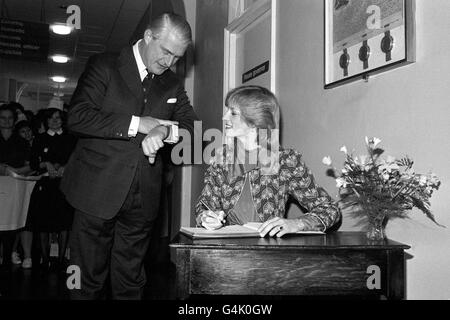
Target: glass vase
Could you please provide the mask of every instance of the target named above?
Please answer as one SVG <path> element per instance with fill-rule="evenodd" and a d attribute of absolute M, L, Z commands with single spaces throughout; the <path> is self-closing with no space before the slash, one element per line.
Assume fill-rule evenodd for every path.
<path fill-rule="evenodd" d="M 367 232 L 366 234 L 368 239 L 374 241 L 378 241 L 386 239 L 385 228 L 387 222 L 386 213 L 382 211 L 378 211 L 371 214 L 370 215 L 368 221 Z"/>

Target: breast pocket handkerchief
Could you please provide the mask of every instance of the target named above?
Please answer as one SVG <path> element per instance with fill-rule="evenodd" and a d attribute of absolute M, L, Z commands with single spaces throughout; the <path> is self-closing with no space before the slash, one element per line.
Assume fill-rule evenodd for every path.
<path fill-rule="evenodd" d="M 171 98 L 167 100 L 168 105 L 169 104 L 173 104 L 177 102 L 177 98 Z"/>

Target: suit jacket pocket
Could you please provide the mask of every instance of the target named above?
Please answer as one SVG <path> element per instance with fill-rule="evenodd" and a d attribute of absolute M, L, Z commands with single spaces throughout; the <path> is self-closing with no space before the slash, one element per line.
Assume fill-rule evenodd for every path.
<path fill-rule="evenodd" d="M 115 99 L 105 98 L 103 101 L 102 105 L 102 109 L 105 110 L 113 111 L 114 112 L 128 114 L 129 112 L 129 103 L 123 103 L 125 102 L 121 99 Z"/>
<path fill-rule="evenodd" d="M 82 162 L 92 167 L 94 167 L 100 169 L 104 168 L 109 158 L 109 156 L 100 152 L 84 147 L 83 147 L 80 154 L 78 155 L 77 159 Z"/>

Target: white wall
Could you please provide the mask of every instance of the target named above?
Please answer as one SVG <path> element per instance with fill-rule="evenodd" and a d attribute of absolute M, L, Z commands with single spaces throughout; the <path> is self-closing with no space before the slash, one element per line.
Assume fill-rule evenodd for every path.
<path fill-rule="evenodd" d="M 283 0 L 279 3 L 278 90 L 282 108 L 283 134 L 283 144 L 300 150 L 319 183 L 333 195 L 337 193 L 334 181 L 325 175 L 325 168 L 321 162 L 324 155 L 331 155 L 336 164 L 341 164 L 344 159 L 338 149 L 345 144 L 350 150 L 355 148 L 357 152 L 364 152 L 364 136 L 375 136 L 381 138 L 387 155 L 400 156 L 407 154 L 415 160 L 415 167 L 418 172 L 433 171 L 442 179 L 441 189 L 432 197 L 432 210 L 438 220 L 449 228 L 443 229 L 436 226 L 419 211 L 412 211 L 410 220 L 393 221 L 388 224 L 387 233 L 389 238 L 410 245 L 411 249 L 407 251 L 413 257 L 407 261 L 407 299 L 450 299 L 450 216 L 449 207 L 450 177 L 449 163 L 450 155 L 450 83 L 447 79 L 450 72 L 450 38 L 447 33 L 450 28 L 450 0 L 416 0 L 417 42 L 417 63 L 370 79 L 368 83 L 358 82 L 330 90 L 323 90 L 323 15 L 323 1 L 311 0 Z M 357 230 L 355 222 L 346 216 L 341 230 Z"/>
<path fill-rule="evenodd" d="M 202 121 L 203 131 L 212 128 L 222 129 L 223 88 L 224 50 L 224 29 L 228 23 L 228 1 L 220 0 L 202 0 L 197 1 L 196 22 L 195 71 L 194 100 L 194 106 L 195 110 Z M 197 165 L 192 167 L 191 211 L 192 210 L 203 187 L 203 178 L 206 165 Z M 191 216 L 191 224 L 194 222 L 193 213 Z"/>
<path fill-rule="evenodd" d="M 189 226 L 191 219 L 191 208 L 190 210 L 192 199 L 191 187 L 192 175 L 192 166 L 182 166 L 176 168 L 172 203 L 173 207 L 172 214 L 172 219 L 171 234 L 175 236 L 181 226 Z M 187 73 L 185 77 L 185 89 L 195 111 L 196 109 L 194 102 L 195 98 L 194 86 L 195 80 L 195 67 L 194 69 L 195 57 L 196 29 L 196 0 L 173 0 L 172 3 L 175 13 L 185 16 L 191 27 L 193 42 L 193 44 L 186 53 L 186 68 Z"/>

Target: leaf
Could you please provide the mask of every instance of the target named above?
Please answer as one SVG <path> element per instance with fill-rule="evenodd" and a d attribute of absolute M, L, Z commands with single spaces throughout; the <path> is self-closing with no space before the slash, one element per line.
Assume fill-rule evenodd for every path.
<path fill-rule="evenodd" d="M 397 165 L 405 167 L 409 169 L 411 169 L 414 163 L 414 161 L 407 156 L 401 159 L 396 161 Z"/>
<path fill-rule="evenodd" d="M 374 155 L 379 156 L 384 153 L 384 150 L 380 148 L 377 148 L 372 151 Z"/>
<path fill-rule="evenodd" d="M 337 177 L 334 169 L 330 168 L 326 170 L 326 175 L 328 176 L 336 179 Z"/>
<path fill-rule="evenodd" d="M 425 215 L 437 225 L 441 227 L 446 228 L 446 226 L 439 224 L 435 219 L 434 215 L 433 215 L 428 207 L 429 206 L 422 201 L 421 200 L 414 197 L 411 197 L 413 201 L 414 206 L 421 210 Z"/>

